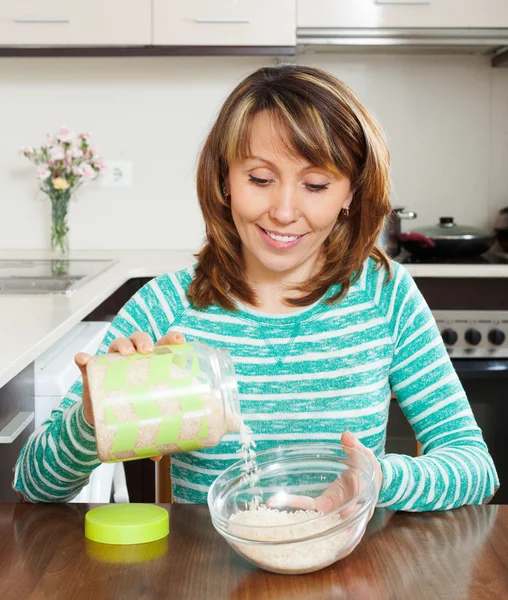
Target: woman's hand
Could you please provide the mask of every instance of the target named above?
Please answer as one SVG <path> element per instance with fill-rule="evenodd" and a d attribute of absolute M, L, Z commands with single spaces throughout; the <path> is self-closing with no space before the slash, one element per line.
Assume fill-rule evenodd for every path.
<path fill-rule="evenodd" d="M 112 353 L 117 352 L 125 356 L 132 354 L 136 351 L 143 354 L 150 354 L 154 349 L 154 345 L 151 336 L 147 333 L 139 332 L 135 332 L 128 338 L 123 337 L 117 338 L 112 342 L 107 353 Z M 91 356 L 85 353 L 78 353 L 75 357 L 75 363 L 79 368 L 82 376 L 83 384 L 83 391 L 82 398 L 84 417 L 87 422 L 93 426 L 94 421 L 86 368 Z M 170 332 L 157 341 L 156 346 L 185 343 L 185 339 L 182 334 L 174 332 Z M 153 457 L 152 460 L 159 461 L 162 457 Z"/>
<path fill-rule="evenodd" d="M 288 508 L 306 510 L 315 510 L 319 512 L 327 513 L 332 511 L 346 503 L 348 499 L 357 496 L 365 487 L 365 480 L 352 469 L 348 469 L 325 490 L 321 496 L 314 498 L 308 496 L 292 495 L 282 497 L 274 496 L 267 501 L 267 506 L 273 508 Z M 377 495 L 380 491 L 382 483 L 382 473 L 380 465 L 372 451 L 364 446 L 353 434 L 348 431 L 342 434 L 341 443 L 350 458 L 350 464 L 354 466 L 358 460 L 355 452 L 348 452 L 348 448 L 353 448 L 367 457 L 374 469 Z M 352 505 L 341 512 L 341 516 L 345 518 L 354 512 L 356 506 Z M 374 502 L 370 517 L 372 516 L 376 502 Z"/>

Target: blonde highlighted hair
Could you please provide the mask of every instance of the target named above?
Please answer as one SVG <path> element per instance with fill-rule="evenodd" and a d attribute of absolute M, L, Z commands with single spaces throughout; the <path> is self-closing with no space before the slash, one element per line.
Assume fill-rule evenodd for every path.
<path fill-rule="evenodd" d="M 361 274 L 363 262 L 370 256 L 381 266 L 389 267 L 388 257 L 376 244 L 385 217 L 390 213 L 390 158 L 386 139 L 377 121 L 364 105 L 344 83 L 327 72 L 307 66 L 284 65 L 262 68 L 245 78 L 227 98 L 202 148 L 197 171 L 197 193 L 206 228 L 206 240 L 197 257 L 197 270 L 188 292 L 189 300 L 200 309 L 217 303 L 227 310 L 235 310 L 235 298 L 252 305 L 257 305 L 255 293 L 245 280 L 241 255 L 241 240 L 234 224 L 229 203 L 223 192 L 231 162 L 248 157 L 251 126 L 256 115 L 266 110 L 287 132 L 287 140 L 293 153 L 307 159 L 311 164 L 336 171 L 349 178 L 354 194 L 348 217 L 339 216 L 323 247 L 324 262 L 321 270 L 298 289 L 299 296 L 285 300 L 288 305 L 305 306 L 314 303 L 326 293 L 332 285 L 340 284 L 340 290 L 327 301 L 336 303 L 346 294 L 353 280 Z"/>

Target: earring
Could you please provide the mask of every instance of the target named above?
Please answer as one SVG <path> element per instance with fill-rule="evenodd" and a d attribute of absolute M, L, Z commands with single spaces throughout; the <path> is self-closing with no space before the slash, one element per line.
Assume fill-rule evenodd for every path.
<path fill-rule="evenodd" d="M 230 198 L 230 196 L 227 192 L 225 183 L 223 181 L 222 186 L 222 190 L 225 201 L 228 202 Z"/>
<path fill-rule="evenodd" d="M 343 209 L 342 207 L 341 213 L 346 217 L 350 216 L 349 215 L 350 211 L 349 207 L 344 207 Z"/>

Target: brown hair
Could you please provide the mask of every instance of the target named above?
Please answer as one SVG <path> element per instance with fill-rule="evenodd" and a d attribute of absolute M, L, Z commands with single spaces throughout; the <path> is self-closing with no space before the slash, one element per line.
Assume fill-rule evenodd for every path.
<path fill-rule="evenodd" d="M 241 240 L 234 224 L 229 203 L 222 193 L 231 161 L 244 159 L 249 153 L 250 128 L 255 116 L 262 111 L 269 111 L 275 120 L 285 128 L 292 152 L 305 158 L 313 165 L 332 169 L 349 177 L 354 194 L 349 217 L 340 216 L 324 245 L 324 263 L 322 269 L 297 289 L 303 295 L 285 300 L 289 306 L 306 306 L 317 301 L 335 284 L 341 284 L 341 290 L 329 299 L 330 303 L 337 302 L 347 293 L 353 280 L 361 274 L 364 261 L 369 256 L 390 272 L 388 258 L 376 244 L 385 217 L 390 211 L 390 167 L 389 152 L 383 132 L 372 114 L 345 84 L 327 72 L 307 66 L 284 65 L 275 67 L 263 67 L 244 79 L 227 98 L 206 140 L 200 155 L 197 173 L 197 192 L 206 227 L 206 241 L 198 256 L 196 275 L 189 288 L 188 298 L 199 309 L 217 303 L 227 310 L 235 310 L 234 297 L 256 307 L 256 294 L 245 280 L 241 255 Z"/>

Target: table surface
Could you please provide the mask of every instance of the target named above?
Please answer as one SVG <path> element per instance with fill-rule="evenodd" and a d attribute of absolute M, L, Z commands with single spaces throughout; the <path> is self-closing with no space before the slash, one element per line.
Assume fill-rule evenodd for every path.
<path fill-rule="evenodd" d="M 445 599 L 450 600 L 500 600 L 508 597 L 508 506 L 472 506 L 440 513 L 410 514 L 376 511 L 362 542 L 350 556 L 324 570 L 305 575 L 293 576 L 277 575 L 259 570 L 236 555 L 212 527 L 206 506 L 178 505 L 163 505 L 170 513 L 170 536 L 161 541 L 139 546 L 110 547 L 85 540 L 83 532 L 84 516 L 91 506 L 84 504 L 38 504 L 0 503 L 0 599 L 5 600 L 17 599 L 86 600 L 118 599 L 125 600 L 208 600 L 234 599 L 251 600 L 316 600 L 320 599 L 393 600 Z"/>

